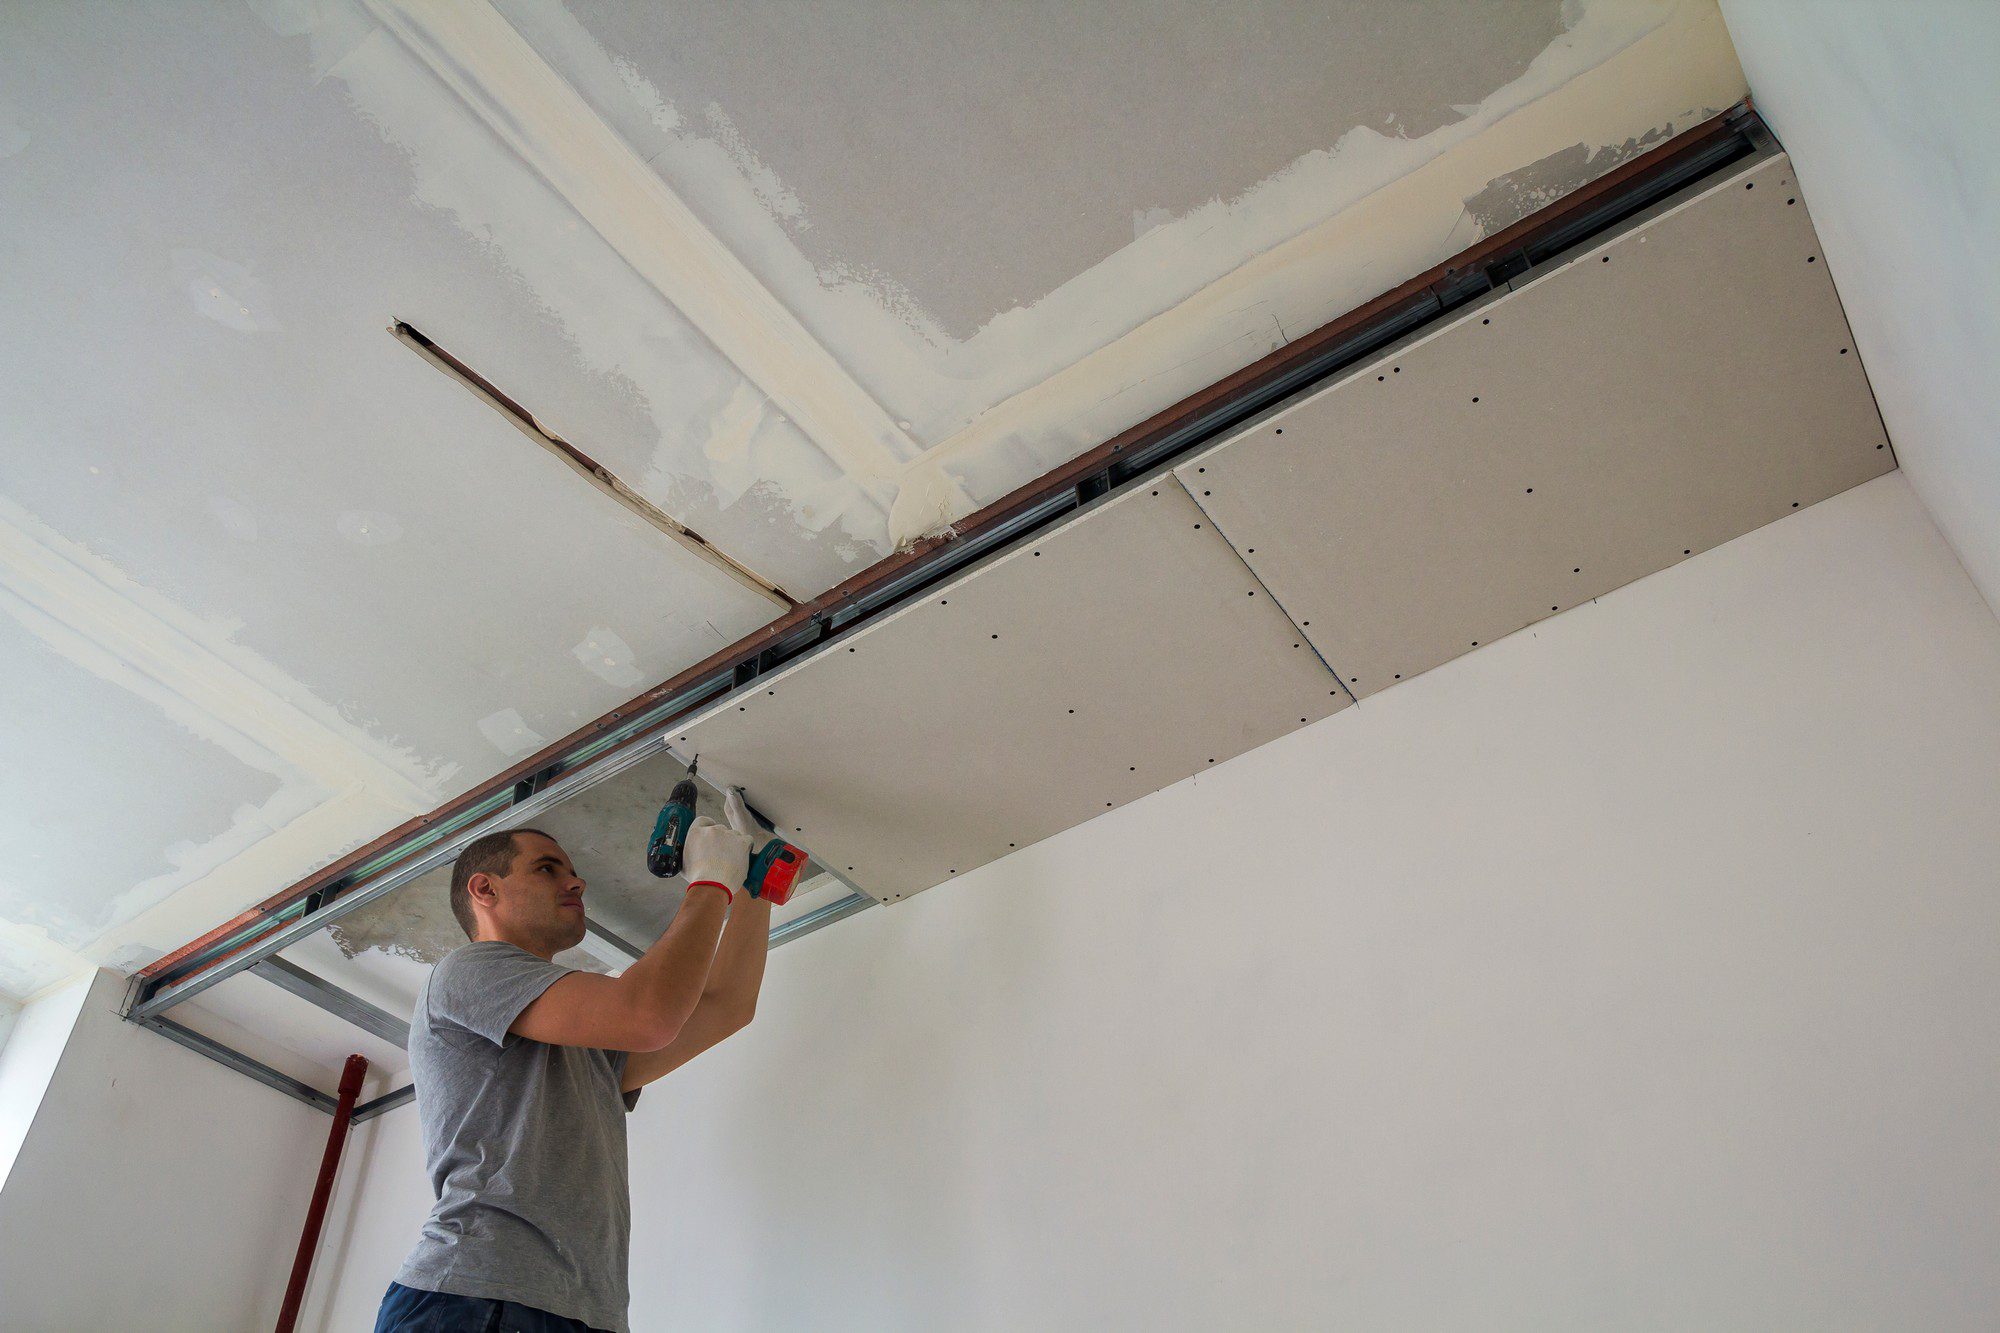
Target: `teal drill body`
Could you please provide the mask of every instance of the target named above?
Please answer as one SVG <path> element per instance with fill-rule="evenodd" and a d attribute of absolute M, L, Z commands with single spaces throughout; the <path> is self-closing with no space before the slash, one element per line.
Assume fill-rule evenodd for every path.
<path fill-rule="evenodd" d="M 698 763 L 697 756 L 689 766 L 686 776 L 676 783 L 658 816 L 647 847 L 647 867 L 654 876 L 670 878 L 681 873 L 686 839 L 696 813 L 697 788 L 695 779 Z"/>
<path fill-rule="evenodd" d="M 683 779 L 676 783 L 658 816 L 648 842 L 646 858 L 648 870 L 657 877 L 670 878 L 682 873 L 686 840 L 696 814 L 697 786 L 695 780 L 698 762 L 697 756 Z M 796 880 L 807 859 L 805 851 L 775 836 L 752 856 L 743 887 L 751 896 L 782 905 L 789 899 Z"/>

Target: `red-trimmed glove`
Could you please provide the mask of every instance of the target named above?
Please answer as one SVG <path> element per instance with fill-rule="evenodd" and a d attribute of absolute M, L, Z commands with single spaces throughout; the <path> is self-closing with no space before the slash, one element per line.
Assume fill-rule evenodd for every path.
<path fill-rule="evenodd" d="M 711 882 L 723 886 L 732 900 L 735 892 L 746 880 L 751 850 L 751 839 L 735 829 L 705 816 L 698 816 L 691 824 L 685 844 L 684 869 L 688 883 Z"/>

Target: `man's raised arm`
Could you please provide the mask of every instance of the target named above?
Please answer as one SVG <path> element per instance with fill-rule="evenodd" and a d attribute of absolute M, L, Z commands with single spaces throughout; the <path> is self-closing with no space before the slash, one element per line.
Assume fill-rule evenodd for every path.
<path fill-rule="evenodd" d="M 686 856 L 690 889 L 668 930 L 645 954 L 616 978 L 576 971 L 559 979 L 521 1012 L 509 1031 L 544 1043 L 639 1052 L 657 1051 L 675 1041 L 703 998 L 733 894 L 748 874 L 749 838 L 703 817 L 688 832 Z"/>

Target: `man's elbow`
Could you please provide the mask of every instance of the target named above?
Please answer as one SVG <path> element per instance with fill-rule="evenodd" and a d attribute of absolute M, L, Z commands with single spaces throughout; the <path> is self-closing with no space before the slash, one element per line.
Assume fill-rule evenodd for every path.
<path fill-rule="evenodd" d="M 633 1035 L 634 1045 L 632 1049 L 639 1053 L 651 1053 L 665 1048 L 678 1039 L 683 1025 L 681 1021 L 658 1015 L 647 1015 L 639 1018 Z"/>
<path fill-rule="evenodd" d="M 756 1007 L 754 998 L 747 1000 L 726 1000 L 721 1007 L 721 1017 L 726 1026 L 728 1033 L 732 1034 L 748 1026 L 754 1017 Z"/>

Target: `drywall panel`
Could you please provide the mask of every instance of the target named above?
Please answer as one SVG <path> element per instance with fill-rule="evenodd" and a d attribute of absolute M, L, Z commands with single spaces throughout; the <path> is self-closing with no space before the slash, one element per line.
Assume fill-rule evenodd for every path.
<path fill-rule="evenodd" d="M 890 911 L 869 912 L 774 954 L 754 1024 L 649 1090 L 630 1120 L 634 1254 L 701 1253 L 701 1264 L 641 1263 L 632 1274 L 634 1328 L 710 1330 L 1991 1329 L 2000 1306 L 2000 1061 L 2000 896 L 1992 892 L 2000 848 L 2000 631 L 1900 475 L 1890 475 L 1737 540 Z M 358 1131 L 367 1179 L 345 1183 L 329 1216 L 326 1253 L 347 1263 L 315 1277 L 329 1330 L 364 1329 L 431 1202 L 415 1111 L 404 1107 Z"/>
<path fill-rule="evenodd" d="M 1892 469 L 1895 465 L 1787 159 L 1777 154 L 1375 362 L 1176 469 L 1181 480 L 1359 698 Z"/>
<path fill-rule="evenodd" d="M 2000 398 L 1991 389 L 2000 365 L 2000 267 L 1993 244 L 2000 233 L 2000 113 L 2000 6 L 1969 0 L 1934 0 L 1910 5 L 1800 4 L 1785 0 L 1727 0 L 1722 9 L 1762 113 L 1797 163 L 1804 202 L 1809 203 L 1900 463 L 1992 606 L 2000 609 Z"/>
<path fill-rule="evenodd" d="M 921 601 L 707 713 L 673 737 L 719 780 L 744 782 L 787 833 L 872 895 L 888 902 L 904 898 L 1236 755 L 1345 705 L 1346 695 L 1181 488 L 1163 476 L 926 595 Z"/>

